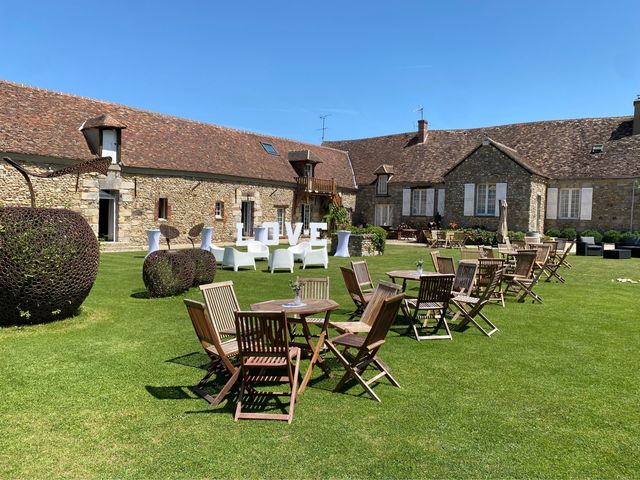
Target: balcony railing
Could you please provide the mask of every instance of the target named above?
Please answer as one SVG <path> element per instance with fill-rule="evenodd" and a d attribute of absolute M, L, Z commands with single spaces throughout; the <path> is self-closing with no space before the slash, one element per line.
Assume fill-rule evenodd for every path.
<path fill-rule="evenodd" d="M 337 191 L 336 183 L 335 179 L 324 179 L 312 177 L 297 177 L 296 182 L 298 191 L 302 191 L 307 193 L 311 193 L 331 195 L 336 195 Z"/>

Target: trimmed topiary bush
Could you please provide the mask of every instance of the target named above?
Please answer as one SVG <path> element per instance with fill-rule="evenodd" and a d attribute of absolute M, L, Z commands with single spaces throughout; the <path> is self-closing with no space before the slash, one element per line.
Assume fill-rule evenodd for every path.
<path fill-rule="evenodd" d="M 620 242 L 621 236 L 622 236 L 621 232 L 620 232 L 616 230 L 609 230 L 605 231 L 602 237 L 602 241 L 606 243 L 615 243 Z"/>
<path fill-rule="evenodd" d="M 0 324 L 9 325 L 39 323 L 62 319 L 74 315 L 89 293 L 96 278 L 99 261 L 99 244 L 92 229 L 81 215 L 71 210 L 18 207 L 0 208 Z"/>
<path fill-rule="evenodd" d="M 546 236 L 551 237 L 561 238 L 562 237 L 562 233 L 560 229 L 558 228 L 549 228 L 545 233 Z"/>
<path fill-rule="evenodd" d="M 217 266 L 215 257 L 211 252 L 197 248 L 186 250 L 183 252 L 192 258 L 194 264 L 194 278 L 192 286 L 197 286 L 205 284 L 212 283 L 216 274 Z"/>
<path fill-rule="evenodd" d="M 577 237 L 577 233 L 575 229 L 573 228 L 566 228 L 561 231 L 561 238 L 564 238 L 570 240 L 575 240 Z"/>
<path fill-rule="evenodd" d="M 184 251 L 164 250 L 158 250 L 148 255 L 145 260 L 143 266 L 143 280 L 150 297 L 164 297 L 177 295 L 189 289 L 194 284 L 195 270 L 195 265 L 192 257 Z"/>

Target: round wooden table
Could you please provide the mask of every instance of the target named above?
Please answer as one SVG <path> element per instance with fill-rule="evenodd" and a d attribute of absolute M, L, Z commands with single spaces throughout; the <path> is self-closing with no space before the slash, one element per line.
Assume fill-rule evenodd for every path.
<path fill-rule="evenodd" d="M 278 299 L 261 302 L 251 305 L 251 310 L 256 311 L 278 311 L 286 313 L 290 323 L 299 323 L 302 327 L 303 335 L 306 341 L 306 345 L 299 345 L 312 351 L 312 355 L 311 360 L 302 382 L 299 387 L 298 392 L 299 394 L 303 393 L 311 377 L 314 365 L 317 363 L 326 375 L 330 375 L 330 369 L 324 360 L 320 355 L 320 351 L 327 336 L 327 330 L 331 312 L 339 307 L 339 304 L 332 300 L 328 299 L 311 299 L 303 300 L 304 305 L 300 306 L 284 306 L 293 302 L 293 299 Z M 325 313 L 324 321 L 321 330 L 318 341 L 314 344 L 306 318 L 319 313 Z M 293 318 L 289 315 L 298 315 L 300 318 Z"/>
<path fill-rule="evenodd" d="M 403 293 L 406 289 L 406 282 L 409 280 L 416 281 L 420 281 L 422 276 L 428 276 L 441 275 L 436 272 L 427 272 L 423 271 L 421 275 L 415 270 L 398 270 L 394 271 L 386 272 L 386 275 L 389 276 L 393 283 L 396 283 L 396 279 L 401 279 L 403 283 L 402 282 L 402 287 Z"/>

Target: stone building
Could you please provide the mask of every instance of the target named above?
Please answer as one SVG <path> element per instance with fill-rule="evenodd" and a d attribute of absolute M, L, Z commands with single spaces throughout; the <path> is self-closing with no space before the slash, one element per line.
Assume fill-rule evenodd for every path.
<path fill-rule="evenodd" d="M 87 174 L 49 179 L 33 178 L 39 206 L 71 208 L 83 214 L 100 239 L 125 245 L 143 245 L 147 242 L 145 230 L 167 221 L 184 233 L 193 225 L 201 222 L 214 227 L 214 241 L 233 241 L 237 222 L 244 223 L 244 235 L 252 236 L 254 226 L 267 221 L 279 221 L 283 233 L 285 222 L 302 222 L 307 230 L 309 222 L 321 221 L 329 203 L 340 204 L 352 211 L 355 207 L 356 184 L 348 155 L 343 151 L 281 138 L 235 130 L 132 108 L 121 105 L 0 81 L 0 155 L 10 157 L 32 171 L 50 170 L 91 158 L 93 154 L 112 157 L 109 175 Z M 0 161 L 0 205 L 28 205 L 28 191 L 17 171 Z"/>
<path fill-rule="evenodd" d="M 452 223 L 467 227 L 481 226 L 490 229 L 497 229 L 500 199 L 506 199 L 509 206 L 508 223 L 511 230 L 540 231 L 552 228 L 640 230 L 640 209 L 636 206 L 640 198 L 640 100 L 636 99 L 632 116 L 534 122 L 464 130 L 429 130 L 426 120 L 418 121 L 418 131 L 380 137 L 330 142 L 323 144 L 349 152 L 358 185 L 355 222 L 394 226 L 403 223 L 420 228 L 440 215 L 445 226 Z"/>

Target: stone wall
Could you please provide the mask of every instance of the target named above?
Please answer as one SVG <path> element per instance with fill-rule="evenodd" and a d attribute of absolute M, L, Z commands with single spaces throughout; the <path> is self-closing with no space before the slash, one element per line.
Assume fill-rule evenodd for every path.
<path fill-rule="evenodd" d="M 636 184 L 633 214 L 634 222 L 631 226 L 632 207 L 632 193 L 635 179 L 594 179 L 572 180 L 549 180 L 549 188 L 582 188 L 589 187 L 593 188 L 592 215 L 591 220 L 569 219 L 545 219 L 545 230 L 551 228 L 574 228 L 579 232 L 586 229 L 598 229 L 603 231 L 613 229 L 622 231 L 633 230 L 640 230 L 640 180 Z"/>
<path fill-rule="evenodd" d="M 480 148 L 448 174 L 445 179 L 446 191 L 446 200 L 445 209 L 447 222 L 454 222 L 463 227 L 483 227 L 489 230 L 497 230 L 499 217 L 495 216 L 464 216 L 464 183 L 470 183 L 478 184 L 485 183 L 507 183 L 508 225 L 510 230 L 528 231 L 535 225 L 531 225 L 531 201 L 540 190 L 541 178 L 535 177 L 536 187 L 532 188 L 533 176 L 507 156 L 493 146 L 487 145 Z"/>
<path fill-rule="evenodd" d="M 78 178 L 72 175 L 49 179 L 32 178 L 39 207 L 69 208 L 82 214 L 97 234 L 99 214 L 99 190 L 109 190 L 118 192 L 118 243 L 134 245 L 147 245 L 146 229 L 157 227 L 160 221 L 156 217 L 156 205 L 159 197 L 167 198 L 170 209 L 169 223 L 175 226 L 184 234 L 192 226 L 201 222 L 214 227 L 214 242 L 230 242 L 235 240 L 235 224 L 241 221 L 241 205 L 243 200 L 254 201 L 254 225 L 269 221 L 277 221 L 276 208 L 285 207 L 285 221 L 300 221 L 300 207 L 293 213 L 294 187 L 288 185 L 239 179 L 221 179 L 188 175 L 168 175 L 164 172 L 150 173 L 140 173 L 115 166 L 108 176 L 93 174 L 83 174 Z M 0 204 L 8 206 L 29 206 L 28 188 L 18 171 L 5 164 L 0 164 Z M 22 157 L 13 155 L 14 160 L 22 162 L 29 170 L 40 171 L 56 169 L 69 164 L 50 159 Z M 321 222 L 327 197 L 312 197 L 310 202 L 311 208 L 311 221 Z M 341 191 L 343 203 L 347 208 L 355 208 L 355 192 Z M 216 201 L 225 203 L 222 218 L 215 218 L 214 211 Z M 183 235 L 177 243 L 185 243 L 188 239 Z"/>

